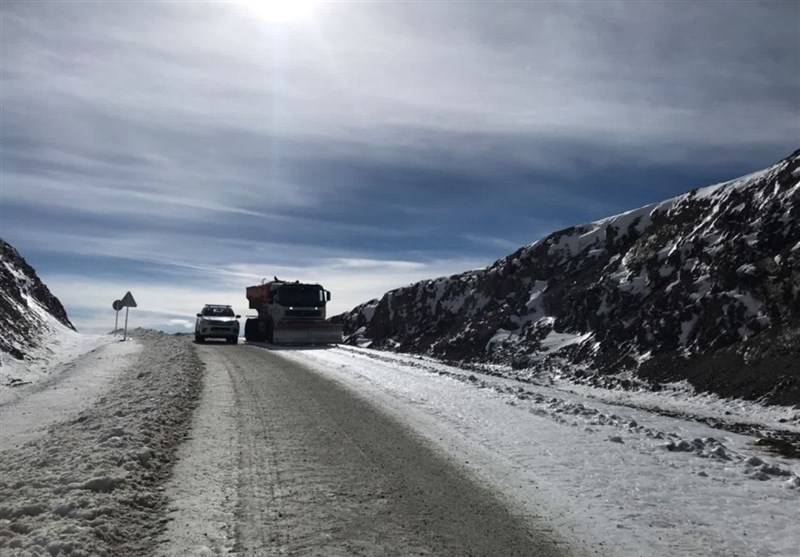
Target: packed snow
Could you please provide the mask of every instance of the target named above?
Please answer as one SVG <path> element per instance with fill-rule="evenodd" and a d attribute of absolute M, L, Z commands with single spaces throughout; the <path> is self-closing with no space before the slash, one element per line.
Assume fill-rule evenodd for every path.
<path fill-rule="evenodd" d="M 225 366 L 213 366 L 207 369 L 203 382 L 202 403 L 198 411 L 194 414 L 190 430 L 191 436 L 178 450 L 176 467 L 163 493 L 169 498 L 168 521 L 159 539 L 158 557 L 173 557 L 217 555 L 231 553 L 234 542 L 238 471 L 240 456 L 234 391 Z"/>

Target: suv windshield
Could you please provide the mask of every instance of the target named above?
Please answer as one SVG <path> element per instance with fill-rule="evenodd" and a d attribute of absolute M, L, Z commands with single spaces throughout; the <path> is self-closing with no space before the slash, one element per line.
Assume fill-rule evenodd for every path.
<path fill-rule="evenodd" d="M 232 309 L 228 307 L 206 307 L 203 311 L 203 316 L 224 317 L 234 317 L 234 313 Z"/>
<path fill-rule="evenodd" d="M 279 290 L 277 296 L 277 302 L 284 306 L 317 307 L 325 306 L 325 300 L 321 286 L 317 285 L 290 285 L 288 286 L 282 286 Z"/>

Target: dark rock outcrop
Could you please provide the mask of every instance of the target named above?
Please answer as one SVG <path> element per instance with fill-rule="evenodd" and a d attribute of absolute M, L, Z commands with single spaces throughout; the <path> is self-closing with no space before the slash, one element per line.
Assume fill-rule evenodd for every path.
<path fill-rule="evenodd" d="M 761 172 L 592 223 L 559 231 L 498 261 L 486 269 L 418 283 L 395 290 L 340 317 L 352 342 L 369 342 L 375 348 L 425 354 L 460 362 L 506 364 L 522 377 L 547 371 L 577 381 L 606 386 L 659 388 L 660 383 L 686 380 L 700 390 L 781 404 L 800 404 L 800 154 L 799 150 L 780 163 Z"/>
<path fill-rule="evenodd" d="M 0 350 L 18 359 L 23 359 L 28 352 L 39 344 L 43 330 L 47 327 L 47 313 L 57 322 L 70 329 L 74 329 L 60 301 L 52 294 L 33 269 L 11 245 L 0 238 Z"/>

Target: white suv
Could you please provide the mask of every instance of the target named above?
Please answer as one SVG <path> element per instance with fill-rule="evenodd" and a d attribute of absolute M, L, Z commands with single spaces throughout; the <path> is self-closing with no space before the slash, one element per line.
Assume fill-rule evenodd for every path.
<path fill-rule="evenodd" d="M 229 305 L 206 305 L 200 313 L 196 314 L 197 318 L 195 328 L 195 342 L 202 343 L 208 338 L 225 338 L 228 343 L 237 344 L 239 335 L 239 321 L 240 315 L 236 315 Z"/>

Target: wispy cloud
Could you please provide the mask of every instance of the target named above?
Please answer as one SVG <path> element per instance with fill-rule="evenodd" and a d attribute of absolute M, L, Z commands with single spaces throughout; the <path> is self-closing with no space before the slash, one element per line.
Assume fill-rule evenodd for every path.
<path fill-rule="evenodd" d="M 797 44 L 796 29 L 782 18 L 798 13 L 790 4 L 727 3 L 724 15 L 716 6 L 688 6 L 678 10 L 666 3 L 518 3 L 500 7 L 480 3 L 464 4 L 324 5 L 312 22 L 287 28 L 268 26 L 225 4 L 114 5 L 72 4 L 42 11 L 34 7 L 5 11 L 6 33 L 4 95 L 14 115 L 23 110 L 41 134 L 59 137 L 74 130 L 77 144 L 105 142 L 124 152 L 157 151 L 179 132 L 196 135 L 195 142 L 172 143 L 169 148 L 198 163 L 231 155 L 233 150 L 209 148 L 218 133 L 252 134 L 242 143 L 263 156 L 271 149 L 295 154 L 310 143 L 321 147 L 335 138 L 334 150 L 369 154 L 370 150 L 409 149 L 416 157 L 433 147 L 453 152 L 440 142 L 459 134 L 479 133 L 483 138 L 523 135 L 551 139 L 610 138 L 628 146 L 662 144 L 704 145 L 776 140 L 794 131 L 797 80 L 781 69 L 797 55 L 768 45 Z M 55 110 L 35 113 L 31 107 L 42 104 Z M 753 47 L 750 38 L 761 37 L 761 47 Z M 122 128 L 125 136 L 114 137 L 114 130 Z M 254 136 L 265 140 L 253 146 Z"/>
<path fill-rule="evenodd" d="M 0 234 L 30 256 L 77 311 L 104 310 L 111 291 L 129 283 L 152 297 L 153 319 L 168 323 L 216 296 L 241 298 L 241 282 L 275 274 L 322 282 L 337 294 L 336 303 L 355 304 L 406 281 L 480 266 L 555 229 L 627 209 L 768 164 L 796 148 L 800 92 L 800 49 L 796 25 L 800 12 L 798 3 L 722 2 L 718 3 L 610 2 L 475 2 L 321 3 L 308 20 L 272 24 L 229 2 L 3 2 L 0 8 L 0 104 Z M 168 293 L 182 288 L 187 293 L 174 299 Z"/>

